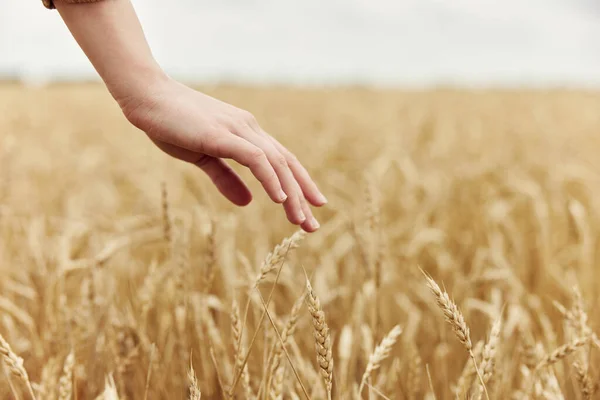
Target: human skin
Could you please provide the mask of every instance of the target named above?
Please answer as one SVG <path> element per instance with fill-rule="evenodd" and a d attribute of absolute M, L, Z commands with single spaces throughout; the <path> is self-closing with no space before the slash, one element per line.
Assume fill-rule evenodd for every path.
<path fill-rule="evenodd" d="M 180 160 L 194 164 L 204 171 L 223 195 L 237 206 L 246 206 L 252 199 L 252 194 L 240 177 L 224 160 L 230 159 L 248 168 L 261 184 L 272 201 L 282 204 L 289 221 L 308 232 L 315 232 L 320 227 L 309 206 L 321 207 L 328 202 L 299 160 L 278 141 L 264 131 L 254 117 L 248 112 L 192 89 L 170 78 L 160 67 L 153 56 L 138 18 L 130 0 L 109 0 L 86 4 L 69 4 L 59 0 L 55 0 L 54 4 L 71 33 L 102 79 L 128 121 L 141 130 L 164 152 Z"/>

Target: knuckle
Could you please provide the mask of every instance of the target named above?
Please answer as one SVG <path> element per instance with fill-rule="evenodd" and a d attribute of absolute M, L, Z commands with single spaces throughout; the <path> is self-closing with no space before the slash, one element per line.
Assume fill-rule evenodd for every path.
<path fill-rule="evenodd" d="M 265 152 L 261 149 L 260 148 L 256 148 L 256 149 L 250 151 L 248 155 L 249 160 L 251 164 L 257 165 L 262 163 L 266 160 L 266 156 Z"/>
<path fill-rule="evenodd" d="M 273 156 L 274 164 L 275 162 L 278 167 L 287 167 L 288 165 L 286 158 L 280 153 L 276 153 L 274 157 Z"/>
<path fill-rule="evenodd" d="M 251 113 L 247 111 L 243 110 L 242 113 L 242 117 L 244 121 L 251 123 L 256 123 L 256 119 L 254 115 Z"/>
<path fill-rule="evenodd" d="M 210 159 L 211 158 L 205 155 L 202 155 L 194 161 L 193 164 L 200 168 L 202 168 L 206 166 L 209 163 Z"/>
<path fill-rule="evenodd" d="M 291 152 L 286 150 L 286 151 L 285 155 L 288 161 L 288 162 L 293 163 L 299 163 L 299 161 L 296 155 Z"/>
<path fill-rule="evenodd" d="M 252 114 L 246 110 L 240 109 L 235 116 L 235 120 L 236 118 L 240 123 L 247 124 L 252 122 L 256 120 Z"/>
<path fill-rule="evenodd" d="M 195 135 L 191 140 L 191 147 L 195 152 L 202 153 L 206 153 L 211 150 L 216 153 L 222 152 L 222 146 L 220 140 L 220 136 L 216 130 L 209 130 L 200 135 Z"/>

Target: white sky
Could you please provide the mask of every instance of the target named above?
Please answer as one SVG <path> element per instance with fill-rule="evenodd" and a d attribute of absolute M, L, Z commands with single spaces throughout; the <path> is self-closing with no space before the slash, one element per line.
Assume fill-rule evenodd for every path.
<path fill-rule="evenodd" d="M 133 0 L 155 55 L 169 73 L 185 79 L 203 81 L 225 79 L 248 82 L 327 83 L 366 83 L 416 85 L 443 83 L 497 85 L 507 84 L 600 86 L 600 2 L 591 0 L 263 0 Z M 40 0 L 0 0 L 0 74 L 32 80 L 59 78 L 95 78 L 95 73 L 63 25 L 57 13 L 43 8 Z"/>

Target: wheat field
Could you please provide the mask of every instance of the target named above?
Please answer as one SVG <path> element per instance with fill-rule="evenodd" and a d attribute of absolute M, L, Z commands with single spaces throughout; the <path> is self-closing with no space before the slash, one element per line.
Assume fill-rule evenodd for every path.
<path fill-rule="evenodd" d="M 167 157 L 125 121 L 103 87 L 93 84 L 31 87 L 0 84 L 0 362 L 0 398 L 39 399 L 455 399 L 596 399 L 599 371 L 598 311 L 600 216 L 600 93 L 561 90 L 547 91 L 437 89 L 426 91 L 209 87 L 202 90 L 252 112 L 264 128 L 297 154 L 330 200 L 327 206 L 315 212 L 323 227 L 307 236 L 285 221 L 284 212 L 268 200 L 247 172 L 235 166 L 249 181 L 256 198 L 248 207 L 237 208 L 224 201 L 200 170 Z"/>

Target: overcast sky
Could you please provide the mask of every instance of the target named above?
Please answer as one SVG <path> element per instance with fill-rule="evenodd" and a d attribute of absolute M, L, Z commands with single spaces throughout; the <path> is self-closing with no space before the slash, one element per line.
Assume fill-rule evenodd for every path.
<path fill-rule="evenodd" d="M 600 2 L 594 0 L 249 0 L 133 0 L 153 50 L 160 63 L 174 76 L 195 81 L 234 80 L 246 82 L 335 83 L 370 83 L 404 85 L 439 84 L 500 85 L 507 84 L 600 86 Z M 0 0 L 0 75 L 36 80 L 58 78 L 94 78 L 95 73 L 63 25 L 57 13 L 43 8 L 40 0 Z"/>

